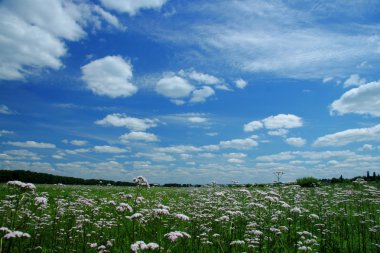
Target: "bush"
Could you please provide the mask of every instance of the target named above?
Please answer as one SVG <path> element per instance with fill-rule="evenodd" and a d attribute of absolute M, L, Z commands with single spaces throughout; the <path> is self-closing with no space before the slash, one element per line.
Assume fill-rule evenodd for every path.
<path fill-rule="evenodd" d="M 304 178 L 300 178 L 296 180 L 297 184 L 301 186 L 302 187 L 314 187 L 319 185 L 319 180 L 313 177 L 302 177 Z"/>

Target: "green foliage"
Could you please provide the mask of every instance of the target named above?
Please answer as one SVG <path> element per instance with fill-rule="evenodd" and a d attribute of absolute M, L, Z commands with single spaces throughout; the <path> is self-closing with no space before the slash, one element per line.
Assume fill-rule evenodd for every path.
<path fill-rule="evenodd" d="M 317 179 L 313 177 L 302 177 L 304 178 L 300 178 L 296 180 L 297 184 L 301 186 L 302 187 L 314 187 L 319 185 L 320 181 Z"/>
<path fill-rule="evenodd" d="M 0 252 L 103 252 L 97 248 L 104 246 L 108 252 L 131 252 L 131 245 L 143 240 L 146 244 L 153 242 L 159 244 L 162 250 L 147 250 L 146 252 L 206 253 L 239 252 L 378 252 L 380 248 L 379 234 L 380 220 L 380 213 L 373 210 L 380 210 L 380 185 L 372 182 L 355 188 L 352 184 L 328 184 L 321 186 L 318 190 L 291 185 L 238 187 L 158 188 L 119 187 L 38 185 L 36 191 L 24 191 L 5 185 L 0 185 L 0 236 L 2 240 Z M 185 232 L 192 237 L 183 236 L 172 242 L 168 237 L 168 233 L 177 231 Z M 8 230 L 30 234 L 30 238 L 25 237 L 7 238 Z M 45 196 L 47 203 L 39 203 L 35 200 Z M 190 220 L 179 218 L 178 214 L 187 215 Z M 131 209 L 121 208 L 128 205 Z"/>

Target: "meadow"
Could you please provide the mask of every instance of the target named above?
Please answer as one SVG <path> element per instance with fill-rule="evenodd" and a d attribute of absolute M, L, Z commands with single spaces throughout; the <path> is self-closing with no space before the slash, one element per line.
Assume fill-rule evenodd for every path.
<path fill-rule="evenodd" d="M 228 187 L 214 186 L 195 188 L 183 188 L 92 186 L 36 185 L 14 181 L 0 185 L 0 252 L 188 252 L 373 252 L 380 252 L 380 194 L 379 185 L 360 182 L 349 184 L 324 185 L 319 187 L 305 188 L 295 185 L 270 185 L 262 187 Z"/>

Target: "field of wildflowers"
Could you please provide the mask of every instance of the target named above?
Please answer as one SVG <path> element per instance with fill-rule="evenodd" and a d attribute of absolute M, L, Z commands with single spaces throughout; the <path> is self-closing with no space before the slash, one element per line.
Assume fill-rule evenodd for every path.
<path fill-rule="evenodd" d="M 135 180 L 139 187 L 35 185 L 14 181 L 0 185 L 0 252 L 171 252 L 359 252 L 380 252 L 380 193 L 379 186 L 358 182 L 353 184 L 329 185 L 312 188 L 302 188 L 296 185 L 271 185 L 264 187 L 225 187 L 215 186 L 195 188 L 149 188 L 145 179 L 142 177 Z"/>

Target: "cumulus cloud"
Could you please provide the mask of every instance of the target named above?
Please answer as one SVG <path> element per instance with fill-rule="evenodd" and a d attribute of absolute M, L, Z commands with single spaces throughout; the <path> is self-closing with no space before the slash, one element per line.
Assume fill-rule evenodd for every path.
<path fill-rule="evenodd" d="M 83 140 L 73 140 L 70 142 L 72 145 L 79 146 L 83 146 L 87 144 L 88 144 L 88 142 Z"/>
<path fill-rule="evenodd" d="M 364 145 L 357 150 L 362 151 L 371 151 L 376 149 L 373 145 L 369 144 L 362 144 Z"/>
<path fill-rule="evenodd" d="M 9 150 L 4 152 L 5 155 L 7 156 L 6 159 L 15 160 L 40 160 L 41 158 L 40 156 L 35 153 L 28 150 L 22 149 L 18 150 Z"/>
<path fill-rule="evenodd" d="M 188 81 L 178 76 L 167 76 L 169 77 L 164 77 L 159 80 L 156 85 L 155 89 L 157 93 L 166 97 L 174 99 L 178 99 L 183 98 L 189 96 L 191 92 L 195 89 Z"/>
<path fill-rule="evenodd" d="M 53 144 L 49 143 L 38 142 L 32 141 L 18 142 L 20 141 L 10 141 L 8 142 L 2 142 L 5 144 L 19 147 L 28 148 L 55 148 L 57 147 Z"/>
<path fill-rule="evenodd" d="M 341 151 L 323 151 L 319 152 L 315 151 L 306 151 L 282 152 L 275 154 L 260 156 L 259 155 L 256 159 L 257 161 L 268 162 L 272 162 L 288 160 L 300 159 L 307 159 L 316 160 L 316 161 L 334 158 L 335 159 L 343 159 L 357 156 L 354 152 L 347 150 L 343 150 Z"/>
<path fill-rule="evenodd" d="M 88 141 L 82 140 L 72 140 L 70 141 L 66 139 L 62 140 L 62 142 L 66 144 L 71 144 L 75 146 L 83 146 L 88 144 Z"/>
<path fill-rule="evenodd" d="M 161 162 L 171 162 L 177 160 L 171 155 L 170 155 L 163 153 L 158 152 L 148 153 L 143 153 L 141 152 L 136 154 L 136 157 L 143 157 L 154 161 Z"/>
<path fill-rule="evenodd" d="M 366 83 L 366 79 L 362 78 L 357 74 L 353 74 L 343 83 L 344 87 L 357 86 L 358 86 L 362 85 Z"/>
<path fill-rule="evenodd" d="M 306 144 L 306 140 L 302 138 L 298 137 L 291 137 L 293 138 L 289 138 L 285 139 L 285 142 L 292 146 L 297 147 L 301 147 L 305 145 Z"/>
<path fill-rule="evenodd" d="M 222 82 L 216 77 L 212 75 L 207 74 L 199 72 L 193 70 L 193 71 L 190 72 L 186 74 L 190 79 L 194 80 L 203 84 L 210 85 L 212 85 L 217 84 Z M 184 72 L 182 71 L 182 73 L 186 73 Z"/>
<path fill-rule="evenodd" d="M 9 115 L 14 113 L 5 105 L 0 105 L 0 114 L 4 114 Z"/>
<path fill-rule="evenodd" d="M 106 56 L 106 57 L 99 59 L 93 61 L 86 65 L 81 67 L 82 73 L 82 78 L 86 83 L 88 88 L 94 93 L 98 95 L 102 95 L 107 96 L 112 98 L 121 97 L 127 97 L 131 96 L 137 92 L 138 88 L 129 81 L 132 79 L 132 65 L 128 62 L 124 60 L 121 56 Z"/>
<path fill-rule="evenodd" d="M 242 149 L 240 150 L 248 149 L 258 146 L 258 142 L 250 138 L 245 138 L 247 139 L 236 139 L 225 141 L 221 141 L 219 144 L 220 148 L 225 149 Z"/>
<path fill-rule="evenodd" d="M 289 130 L 285 129 L 278 129 L 276 130 L 268 131 L 268 135 L 277 136 L 282 136 L 282 137 L 286 136 L 289 132 Z"/>
<path fill-rule="evenodd" d="M 232 159 L 230 158 L 238 159 L 242 159 L 247 157 L 247 155 L 243 153 L 226 153 L 222 155 L 224 156 L 223 157 L 229 158 Z"/>
<path fill-rule="evenodd" d="M 350 90 L 344 93 L 339 99 L 334 101 L 331 105 L 330 110 L 331 113 L 344 114 L 351 113 L 362 114 L 366 114 L 378 117 L 380 116 L 380 81 L 372 82 Z"/>
<path fill-rule="evenodd" d="M 202 103 L 206 101 L 208 97 L 209 97 L 215 94 L 214 90 L 211 88 L 207 86 L 202 87 L 204 88 L 198 89 L 193 91 L 192 96 L 190 100 L 191 103 Z"/>
<path fill-rule="evenodd" d="M 126 0 L 122 1 L 116 0 L 100 0 L 102 5 L 107 8 L 110 9 L 120 12 L 124 13 L 128 13 L 129 15 L 133 15 L 137 14 L 140 10 L 145 9 L 158 9 L 165 4 L 167 0 L 138 0 L 140 1 L 132 0 Z"/>
<path fill-rule="evenodd" d="M 123 153 L 128 151 L 128 150 L 117 147 L 105 145 L 103 146 L 96 146 L 94 147 L 94 151 L 100 153 Z"/>
<path fill-rule="evenodd" d="M 201 117 L 197 117 L 195 116 L 193 117 L 189 117 L 188 120 L 189 121 L 193 123 L 203 123 L 208 121 L 208 118 Z"/>
<path fill-rule="evenodd" d="M 67 54 L 67 50 L 66 41 L 78 41 L 86 36 L 85 28 L 90 25 L 98 28 L 103 21 L 107 22 L 114 26 L 122 27 L 116 17 L 105 11 L 100 7 L 93 4 L 83 3 L 75 3 L 71 1 L 52 0 L 48 1 L 34 0 L 22 1 L 24 0 L 3 0 L 0 5 L 0 36 L 7 39 L 0 40 L 0 79 L 7 80 L 13 80 L 22 79 L 29 75 L 34 74 L 42 69 L 49 69 L 56 70 L 60 69 L 63 65 L 61 58 Z"/>
<path fill-rule="evenodd" d="M 287 134 L 289 128 L 294 128 L 303 126 L 303 122 L 301 117 L 291 114 L 279 114 L 274 116 L 270 116 L 262 120 L 258 121 L 257 120 L 249 122 L 250 123 L 245 124 L 243 128 L 245 132 L 249 132 L 254 131 L 260 129 L 264 127 L 267 129 L 279 129 L 277 130 L 273 130 L 268 132 L 268 134 L 273 135 L 283 136 Z"/>
<path fill-rule="evenodd" d="M 240 164 L 246 162 L 244 160 L 235 158 L 231 158 L 227 160 L 229 163 Z"/>
<path fill-rule="evenodd" d="M 262 121 L 267 129 L 290 128 L 294 128 L 303 126 L 302 118 L 298 116 L 291 114 L 279 114 L 275 116 L 271 116 L 264 119 Z"/>
<path fill-rule="evenodd" d="M 240 89 L 244 89 L 246 87 L 247 83 L 246 81 L 242 79 L 239 79 L 235 81 L 235 83 L 236 87 Z"/>
<path fill-rule="evenodd" d="M 95 122 L 95 124 L 106 126 L 125 127 L 133 131 L 144 131 L 150 128 L 158 126 L 157 125 L 158 120 L 154 119 L 142 119 L 131 117 L 128 116 L 124 114 L 114 113 L 115 114 L 110 114 L 108 115 L 104 118 Z"/>
<path fill-rule="evenodd" d="M 244 131 L 246 132 L 250 132 L 263 128 L 264 125 L 263 124 L 261 121 L 252 121 L 244 125 Z"/>
<path fill-rule="evenodd" d="M 380 124 L 367 128 L 362 128 L 350 129 L 332 134 L 330 134 L 320 137 L 315 141 L 313 145 L 317 147 L 336 146 L 343 146 L 351 143 L 369 141 L 380 141 Z"/>
<path fill-rule="evenodd" d="M 0 130 L 0 137 L 6 135 L 15 133 L 13 131 L 5 130 Z"/>
<path fill-rule="evenodd" d="M 130 132 L 130 133 L 120 136 L 120 140 L 123 142 L 136 141 L 155 142 L 159 141 L 158 137 L 155 134 L 143 132 Z"/>

